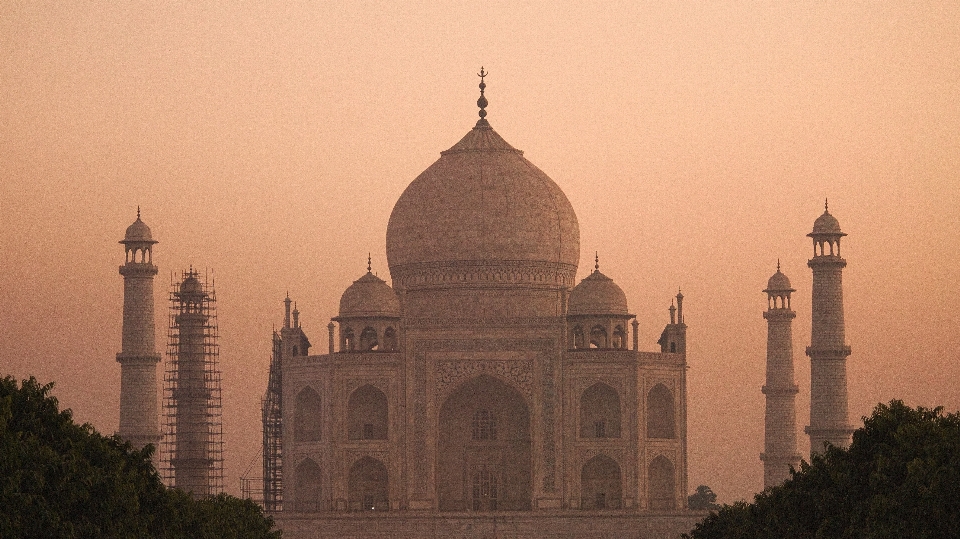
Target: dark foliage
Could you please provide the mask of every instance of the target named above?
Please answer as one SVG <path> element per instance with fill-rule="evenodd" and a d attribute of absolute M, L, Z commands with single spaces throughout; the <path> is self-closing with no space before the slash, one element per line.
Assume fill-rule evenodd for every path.
<path fill-rule="evenodd" d="M 693 539 L 736 538 L 941 538 L 960 537 L 960 414 L 943 414 L 941 409 L 910 408 L 895 399 L 888 405 L 879 405 L 856 433 L 848 450 L 830 447 L 794 472 L 789 480 L 756 496 L 753 504 L 741 502 L 724 506 L 701 522 L 689 536 Z"/>
<path fill-rule="evenodd" d="M 688 496 L 688 508 L 692 510 L 715 510 L 721 508 L 716 502 L 717 496 L 708 485 L 699 485 L 696 490 L 695 493 Z"/>
<path fill-rule="evenodd" d="M 107 437 L 98 433 L 89 425 L 76 425 L 69 410 L 59 411 L 57 400 L 48 394 L 54 384 L 40 385 L 33 377 L 19 385 L 11 376 L 0 380 L 0 537 L 111 538 L 115 537 L 206 538 L 279 538 L 279 531 L 271 531 L 274 522 L 253 502 L 225 495 L 197 500 L 180 491 L 164 487 L 151 461 L 153 446 L 137 450 L 116 436 Z"/>

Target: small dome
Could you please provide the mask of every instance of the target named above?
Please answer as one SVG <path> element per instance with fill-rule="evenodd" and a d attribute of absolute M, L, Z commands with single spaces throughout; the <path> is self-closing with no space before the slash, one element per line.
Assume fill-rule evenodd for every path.
<path fill-rule="evenodd" d="M 568 315 L 606 315 L 610 314 L 623 315 L 628 315 L 627 301 L 625 293 L 614 281 L 597 270 L 581 281 L 570 293 Z"/>
<path fill-rule="evenodd" d="M 400 310 L 398 297 L 392 288 L 383 280 L 368 271 L 367 273 L 348 287 L 342 295 L 340 302 L 339 316 L 343 318 L 348 317 L 399 317 Z"/>
<path fill-rule="evenodd" d="M 124 240 L 120 243 L 129 243 L 133 242 L 148 243 L 158 243 L 153 240 L 151 230 L 140 218 L 138 213 L 137 220 L 126 229 Z"/>
<path fill-rule="evenodd" d="M 839 223 L 826 209 L 823 214 L 816 219 L 811 235 L 845 235 L 841 230 Z"/>
<path fill-rule="evenodd" d="M 182 295 L 203 295 L 203 287 L 195 273 L 190 273 L 183 281 L 180 285 L 179 292 Z"/>
<path fill-rule="evenodd" d="M 766 292 L 769 291 L 771 292 L 776 291 L 782 292 L 787 291 L 791 292 L 795 290 L 791 288 L 791 284 L 787 276 L 781 272 L 779 267 L 777 271 L 768 281 Z"/>

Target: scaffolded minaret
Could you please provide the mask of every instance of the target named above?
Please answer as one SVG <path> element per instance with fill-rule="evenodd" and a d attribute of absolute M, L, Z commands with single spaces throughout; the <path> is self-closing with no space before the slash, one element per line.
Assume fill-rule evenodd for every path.
<path fill-rule="evenodd" d="M 811 454 L 823 451 L 825 441 L 839 447 L 845 447 L 849 444 L 853 430 L 848 422 L 846 373 L 846 359 L 852 351 L 845 342 L 842 285 L 842 270 L 847 263 L 840 255 L 840 240 L 845 234 L 841 231 L 839 223 L 829 212 L 825 202 L 825 212 L 815 220 L 813 231 L 807 235 L 813 239 L 814 255 L 807 263 L 813 272 L 811 345 L 805 350 L 811 361 L 810 425 L 805 429 L 810 438 Z"/>
<path fill-rule="evenodd" d="M 789 467 L 798 468 L 801 457 L 797 451 L 795 397 L 799 390 L 794 381 L 792 322 L 796 315 L 791 306 L 791 293 L 795 291 L 786 275 L 782 273 L 778 262 L 777 271 L 768 281 L 767 287 L 764 291 L 768 296 L 768 310 L 762 314 L 768 323 L 767 357 L 766 364 L 766 383 L 761 389 L 766 398 L 764 452 L 759 456 L 764 466 L 764 489 L 778 485 L 790 478 Z"/>
<path fill-rule="evenodd" d="M 116 357 L 121 366 L 120 415 L 119 435 L 139 449 L 150 443 L 155 445 L 161 440 L 158 422 L 157 367 L 160 357 L 155 348 L 153 280 L 159 269 L 152 263 L 152 246 L 158 242 L 152 239 L 150 228 L 140 219 L 140 211 L 138 207 L 136 221 L 127 228 L 124 240 L 120 241 L 125 250 L 125 264 L 118 268 L 124 279 L 122 350 Z"/>
<path fill-rule="evenodd" d="M 183 273 L 181 282 L 172 286 L 167 370 L 164 379 L 164 406 L 163 473 L 167 484 L 191 493 L 197 497 L 220 494 L 223 488 L 221 387 L 218 360 L 218 330 L 216 321 L 215 290 L 201 281 L 192 269 Z"/>

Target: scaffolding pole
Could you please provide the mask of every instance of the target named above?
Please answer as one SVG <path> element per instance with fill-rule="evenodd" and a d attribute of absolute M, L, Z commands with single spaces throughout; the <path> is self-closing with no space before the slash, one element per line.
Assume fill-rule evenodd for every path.
<path fill-rule="evenodd" d="M 201 282 L 199 274 L 192 269 L 182 273 L 180 280 L 171 279 L 167 358 L 165 366 L 163 398 L 163 429 L 161 443 L 161 476 L 167 485 L 189 492 L 196 497 L 213 496 L 223 492 L 223 450 L 221 376 L 219 365 L 219 339 L 216 309 L 216 296 L 214 286 L 205 280 Z"/>
<path fill-rule="evenodd" d="M 273 336 L 273 348 L 269 371 L 268 387 L 262 400 L 263 443 L 263 502 L 266 512 L 278 512 L 282 510 L 282 395 L 281 374 L 282 340 L 275 330 Z"/>

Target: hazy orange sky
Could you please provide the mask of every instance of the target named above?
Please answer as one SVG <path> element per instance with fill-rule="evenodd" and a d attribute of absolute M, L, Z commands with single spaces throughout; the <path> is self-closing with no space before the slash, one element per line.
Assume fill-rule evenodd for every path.
<path fill-rule="evenodd" d="M 265 387 L 272 327 L 280 323 L 285 292 L 298 302 L 302 323 L 318 352 L 326 350 L 326 324 L 336 313 L 340 293 L 365 271 L 368 250 L 376 272 L 386 278 L 385 232 L 390 210 L 404 188 L 475 123 L 479 66 L 488 68 L 489 121 L 500 134 L 561 186 L 578 212 L 583 278 L 599 250 L 601 270 L 621 284 L 640 323 L 642 349 L 654 350 L 672 296 L 682 286 L 689 329 L 689 485 L 708 484 L 727 502 L 748 497 L 762 488 L 763 395 L 766 332 L 764 288 L 779 259 L 794 288 L 799 450 L 808 452 L 809 359 L 810 231 L 826 196 L 844 231 L 844 276 L 851 420 L 890 399 L 960 410 L 960 14 L 958 2 L 557 2 L 322 3 L 318 2 L 14 2 L 0 2 L 0 373 L 55 382 L 60 403 L 107 434 L 118 426 L 122 248 L 118 243 L 140 206 L 160 245 L 155 246 L 158 348 L 164 351 L 170 275 L 190 266 L 213 269 L 219 303 L 228 492 L 239 493 L 239 477 L 253 461 L 261 444 L 259 399 Z"/>

